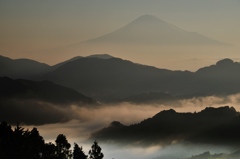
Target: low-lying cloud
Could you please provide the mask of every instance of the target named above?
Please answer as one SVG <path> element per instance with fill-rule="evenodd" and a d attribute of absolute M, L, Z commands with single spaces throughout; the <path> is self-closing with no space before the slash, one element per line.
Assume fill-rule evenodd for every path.
<path fill-rule="evenodd" d="M 119 121 L 125 125 L 129 125 L 140 122 L 143 120 L 153 116 L 163 110 L 167 110 L 171 108 L 179 112 L 198 112 L 202 110 L 206 107 L 218 107 L 227 105 L 232 106 L 238 111 L 240 111 L 240 94 L 236 94 L 232 95 L 219 97 L 215 96 L 199 97 L 188 99 L 179 100 L 168 105 L 158 104 L 138 105 L 127 103 L 122 103 L 115 105 L 104 105 L 96 107 L 92 107 L 88 106 L 84 107 L 80 107 L 76 105 L 59 106 L 54 104 L 37 101 L 12 101 L 5 104 L 2 100 L 0 105 L 1 109 L 0 114 L 1 120 L 5 120 L 13 122 L 22 122 L 28 124 L 23 127 L 30 128 L 37 125 L 38 130 L 47 142 L 54 142 L 58 134 L 65 134 L 72 145 L 76 142 L 83 147 L 84 151 L 87 153 L 93 141 L 89 140 L 90 134 L 107 126 L 113 121 Z M 102 148 L 106 158 L 123 158 L 121 154 L 125 154 L 124 158 L 163 158 L 170 155 L 173 151 L 177 153 L 172 156 L 178 156 L 189 157 L 192 155 L 196 155 L 208 150 L 212 153 L 228 152 L 232 152 L 234 149 L 224 146 L 220 147 L 212 146 L 211 148 L 200 144 L 194 145 L 195 149 L 189 151 L 189 146 L 185 146 L 173 143 L 167 146 L 158 145 L 146 147 L 137 146 L 133 147 L 129 145 L 119 147 L 116 145 L 109 143 L 103 143 L 99 143 Z"/>
<path fill-rule="evenodd" d="M 240 111 L 240 93 L 226 96 L 217 96 L 197 97 L 186 99 L 177 100 L 168 104 L 159 104 L 155 103 L 151 104 L 142 104 L 138 105 L 126 102 L 122 103 L 106 105 L 93 106 L 63 105 L 55 104 L 47 102 L 35 100 L 18 100 L 20 99 L 2 100 L 0 102 L 0 120 L 5 120 L 11 123 L 19 122 L 25 124 L 30 124 L 37 125 L 55 123 L 63 123 L 72 120 L 78 120 L 82 122 L 92 122 L 86 127 L 93 128 L 100 128 L 109 124 L 113 121 L 119 121 L 124 124 L 127 125 L 142 121 L 144 119 L 151 117 L 162 110 L 173 109 L 179 112 L 198 112 L 207 107 L 218 107 L 227 105 L 232 106 L 238 111 Z"/>

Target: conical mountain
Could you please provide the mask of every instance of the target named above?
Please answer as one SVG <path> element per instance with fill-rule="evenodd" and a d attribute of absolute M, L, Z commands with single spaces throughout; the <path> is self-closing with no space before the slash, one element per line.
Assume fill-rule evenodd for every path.
<path fill-rule="evenodd" d="M 217 59 L 229 58 L 236 58 L 239 56 L 236 49 L 231 45 L 215 40 L 194 32 L 186 31 L 154 16 L 150 15 L 143 15 L 122 27 L 114 31 L 99 37 L 70 45 L 50 50 L 44 54 L 49 56 L 45 58 L 48 59 L 50 54 L 54 60 L 57 53 L 59 59 L 69 58 L 75 56 L 87 56 L 95 54 L 109 54 L 115 57 L 119 57 L 130 60 L 134 62 L 158 67 L 159 68 L 165 68 L 175 70 L 188 70 L 195 71 L 202 67 L 212 64 L 213 62 L 217 62 Z M 210 60 L 212 59 L 216 59 L 215 61 Z"/>
<path fill-rule="evenodd" d="M 151 15 L 143 15 L 133 21 L 125 26 L 115 31 L 97 38 L 86 41 L 86 43 L 95 43 L 99 44 L 100 43 L 127 44 L 142 44 L 146 45 L 147 44 L 170 45 L 207 45 L 220 45 L 224 43 L 209 38 L 194 32 L 185 31 L 175 26 L 156 17 Z"/>

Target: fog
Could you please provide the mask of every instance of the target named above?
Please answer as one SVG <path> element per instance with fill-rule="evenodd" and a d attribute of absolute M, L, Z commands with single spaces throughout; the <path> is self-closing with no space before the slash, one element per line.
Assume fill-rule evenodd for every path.
<path fill-rule="evenodd" d="M 91 147 L 93 141 L 89 140 L 90 134 L 107 126 L 113 121 L 120 121 L 122 124 L 127 125 L 138 123 L 143 120 L 151 117 L 163 110 L 171 109 L 172 108 L 178 112 L 198 112 L 202 110 L 206 107 L 218 107 L 227 105 L 232 106 L 238 111 L 240 111 L 239 101 L 240 103 L 240 94 L 231 95 L 222 97 L 213 96 L 203 97 L 197 97 L 189 99 L 179 100 L 175 104 L 167 105 L 153 104 L 143 105 L 145 104 L 136 105 L 128 103 L 122 103 L 115 105 L 107 105 L 96 107 L 79 107 L 75 105 L 72 105 L 68 107 L 61 107 L 61 113 L 64 113 L 70 120 L 66 122 L 40 125 L 27 125 L 23 126 L 29 129 L 36 126 L 46 142 L 54 142 L 58 134 L 65 134 L 71 145 L 75 142 L 82 146 L 86 154 L 87 154 Z M 234 147 L 207 145 L 193 145 L 189 143 L 173 143 L 170 145 L 154 145 L 146 147 L 137 146 L 130 143 L 125 145 L 113 143 L 105 143 L 99 143 L 106 158 L 143 158 L 141 159 L 150 158 L 184 158 L 203 153 L 203 152 L 208 151 L 212 153 L 229 153 L 238 150 Z M 54 115 L 60 115 L 55 113 Z"/>
<path fill-rule="evenodd" d="M 204 152 L 209 151 L 213 154 L 218 153 L 230 153 L 235 151 L 238 149 L 234 148 L 225 146 L 217 146 L 200 144 L 196 145 L 187 143 L 181 144 L 174 144 L 162 147 L 161 145 L 158 145 L 146 147 L 136 147 L 129 145 L 120 146 L 116 144 L 112 143 L 103 143 L 99 142 L 99 144 L 102 149 L 103 155 L 104 153 L 104 158 L 109 159 L 113 158 L 118 159 L 147 159 L 151 158 L 170 159 L 174 159 L 190 157 L 193 155 L 200 154 Z M 44 137 L 46 142 L 55 142 L 56 136 L 61 133 L 66 135 L 68 140 L 71 143 L 72 147 L 74 142 L 75 142 L 82 146 L 86 155 L 91 147 L 93 141 L 87 141 L 86 139 L 89 135 L 89 131 L 95 129 L 90 126 L 84 122 L 80 122 L 75 120 L 69 122 L 60 124 L 51 124 L 40 126 L 38 126 L 38 130 L 40 131 L 40 135 Z M 31 125 L 27 127 L 32 127 Z"/>
<path fill-rule="evenodd" d="M 139 147 L 128 145 L 120 145 L 112 143 L 103 143 L 99 142 L 99 144 L 102 149 L 103 155 L 104 153 L 104 158 L 109 159 L 113 158 L 118 159 L 147 159 L 151 158 L 168 159 L 175 159 L 191 157 L 193 155 L 200 154 L 204 152 L 209 151 L 213 154 L 218 153 L 231 153 L 239 149 L 226 146 L 218 146 L 203 144 L 178 143 L 166 146 L 157 145 L 153 146 L 145 147 Z M 71 143 L 72 147 L 74 142 L 75 142 L 82 146 L 86 155 L 90 149 L 92 144 L 95 141 L 87 141 L 86 139 L 89 135 L 90 131 L 97 129 L 88 125 L 92 122 L 81 122 L 74 120 L 69 122 L 60 124 L 53 124 L 38 126 L 38 131 L 39 129 L 41 135 L 44 137 L 46 142 L 55 142 L 56 136 L 60 133 L 66 134 L 68 141 Z"/>

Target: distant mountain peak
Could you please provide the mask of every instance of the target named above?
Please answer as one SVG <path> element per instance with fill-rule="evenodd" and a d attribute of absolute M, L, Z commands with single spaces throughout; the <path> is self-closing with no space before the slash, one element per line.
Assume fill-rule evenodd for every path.
<path fill-rule="evenodd" d="M 170 116 L 168 117 L 173 116 L 177 114 L 178 114 L 174 109 L 170 109 L 168 110 L 164 110 L 155 115 L 153 118 L 158 118 L 164 116 Z"/>
<path fill-rule="evenodd" d="M 223 59 L 217 62 L 216 65 L 221 66 L 226 66 L 231 65 L 235 62 L 231 59 L 227 58 L 225 59 Z"/>
<path fill-rule="evenodd" d="M 151 21 L 149 20 L 159 21 L 160 19 L 153 15 L 148 14 L 144 14 L 146 15 L 143 15 L 139 17 L 136 19 L 135 20 L 135 21 L 140 20 L 147 20 Z"/>
<path fill-rule="evenodd" d="M 98 44 L 117 44 L 115 45 L 122 44 L 138 44 L 145 45 L 149 44 L 154 45 L 152 44 L 159 45 L 221 45 L 225 44 L 216 40 L 209 38 L 197 33 L 193 32 L 186 31 L 177 27 L 177 26 L 171 24 L 152 15 L 143 15 L 137 18 L 131 22 L 120 28 L 112 32 L 96 38 L 85 41 L 85 43 Z"/>
<path fill-rule="evenodd" d="M 141 31 L 153 32 L 155 33 L 160 31 L 167 32 L 174 32 L 176 31 L 185 32 L 185 31 L 163 20 L 153 15 L 151 15 L 145 14 L 147 15 L 143 15 L 137 18 L 127 25 L 124 27 L 134 27 L 135 29 L 139 28 L 143 29 Z"/>
<path fill-rule="evenodd" d="M 87 58 L 96 58 L 105 59 L 109 59 L 114 58 L 114 57 L 108 54 L 95 54 L 93 55 L 87 56 Z"/>
<path fill-rule="evenodd" d="M 217 108 L 211 107 L 207 107 L 203 110 L 199 113 L 201 113 L 207 115 L 205 114 L 209 114 L 211 116 L 213 114 L 216 116 L 223 116 L 221 117 L 226 116 L 235 116 L 239 114 L 234 107 L 224 106 L 222 107 Z"/>
<path fill-rule="evenodd" d="M 112 121 L 114 122 L 111 122 L 110 126 L 113 127 L 120 127 L 124 126 L 121 122 L 117 121 Z"/>

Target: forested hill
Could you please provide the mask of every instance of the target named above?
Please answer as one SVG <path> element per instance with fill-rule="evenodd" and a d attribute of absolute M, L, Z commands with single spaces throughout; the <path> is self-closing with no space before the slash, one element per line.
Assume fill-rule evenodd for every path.
<path fill-rule="evenodd" d="M 111 123 L 109 127 L 104 128 L 92 134 L 92 138 L 107 142 L 109 141 L 118 143 L 127 144 L 136 144 L 144 146 L 149 145 L 168 145 L 174 142 L 188 142 L 197 143 L 218 145 L 219 144 L 236 145 L 240 145 L 240 139 L 239 135 L 240 131 L 240 114 L 232 107 L 224 106 L 226 107 L 213 108 L 209 107 L 197 113 L 179 113 L 171 109 L 162 111 L 150 118 L 146 119 L 139 123 L 127 126 L 115 121 L 116 122 Z"/>

